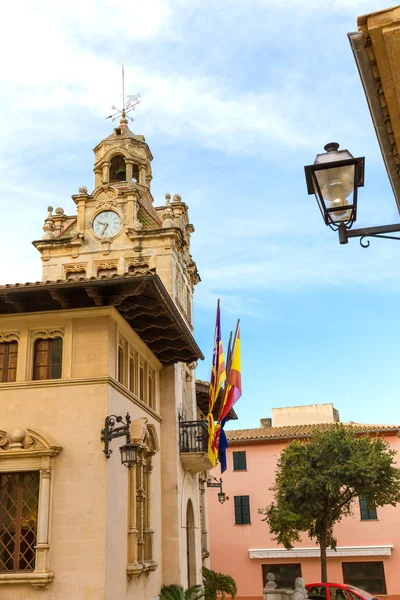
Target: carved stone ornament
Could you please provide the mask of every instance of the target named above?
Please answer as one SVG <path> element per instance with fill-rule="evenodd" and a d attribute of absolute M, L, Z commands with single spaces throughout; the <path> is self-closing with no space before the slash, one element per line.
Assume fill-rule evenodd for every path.
<path fill-rule="evenodd" d="M 151 267 L 151 257 L 142 257 L 142 258 L 127 260 L 126 265 L 127 272 L 132 275 L 136 275 L 139 276 L 148 274 L 152 271 L 155 271 L 155 267 Z"/>
<path fill-rule="evenodd" d="M 140 205 L 138 200 L 137 197 L 134 201 L 134 215 L 133 226 L 134 230 L 138 231 L 142 229 L 143 229 L 143 225 L 140 221 L 138 217 Z"/>
<path fill-rule="evenodd" d="M 0 458 L 3 453 L 30 451 L 45 453 L 45 455 L 56 456 L 61 451 L 61 447 L 54 446 L 43 436 L 37 432 L 30 429 L 17 428 L 8 433 L 6 431 L 0 430 Z"/>
<path fill-rule="evenodd" d="M 87 186 L 80 186 L 78 190 L 79 194 L 82 195 L 87 195 L 88 191 L 86 187 Z"/>
<path fill-rule="evenodd" d="M 1 332 L 0 330 L 0 343 L 6 342 L 17 341 L 19 340 L 20 336 L 19 332 Z"/>
<path fill-rule="evenodd" d="M 95 261 L 94 266 L 95 264 L 95 269 L 97 272 L 100 268 L 106 270 L 118 268 L 119 264 L 119 260 L 117 259 L 111 259 L 113 260 L 105 261 Z"/>
<path fill-rule="evenodd" d="M 116 198 L 117 192 L 111 189 L 107 190 L 104 190 L 97 196 L 96 201 L 96 208 L 110 209 L 116 206 L 117 202 Z"/>
<path fill-rule="evenodd" d="M 31 332 L 33 339 L 43 338 L 46 339 L 57 337 L 63 337 L 64 333 L 64 329 L 59 328 L 57 329 L 43 329 L 35 330 Z"/>
<path fill-rule="evenodd" d="M 73 273 L 79 272 L 86 271 L 87 265 L 87 263 L 72 263 L 70 264 L 64 264 L 63 266 L 64 270 L 64 274 L 75 272 Z"/>

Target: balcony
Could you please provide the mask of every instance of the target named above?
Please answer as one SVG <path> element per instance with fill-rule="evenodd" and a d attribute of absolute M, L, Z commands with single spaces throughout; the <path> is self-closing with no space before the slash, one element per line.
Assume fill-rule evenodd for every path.
<path fill-rule="evenodd" d="M 208 435 L 207 422 L 203 420 L 199 421 L 187 421 L 179 420 L 179 447 L 182 464 L 185 470 L 189 471 L 193 474 L 211 469 L 212 465 L 208 456 Z"/>

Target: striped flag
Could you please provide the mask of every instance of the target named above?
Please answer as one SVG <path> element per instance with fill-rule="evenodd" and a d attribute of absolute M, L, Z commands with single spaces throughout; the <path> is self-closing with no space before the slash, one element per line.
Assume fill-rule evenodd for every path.
<path fill-rule="evenodd" d="M 218 299 L 217 310 L 212 363 L 209 393 L 209 410 L 207 418 L 208 424 L 208 456 L 214 468 L 217 462 L 218 454 L 217 437 L 215 433 L 215 429 L 214 418 L 212 412 L 222 386 L 226 379 L 225 364 L 221 337 L 220 314 L 220 304 Z"/>
<path fill-rule="evenodd" d="M 228 446 L 228 442 L 224 430 L 225 423 L 230 410 L 237 401 L 242 396 L 241 375 L 240 335 L 239 321 L 233 345 L 232 359 L 228 358 L 228 372 L 224 396 L 220 411 L 217 428 L 219 441 L 218 447 L 219 459 L 221 466 L 221 474 L 226 470 L 226 450 Z"/>

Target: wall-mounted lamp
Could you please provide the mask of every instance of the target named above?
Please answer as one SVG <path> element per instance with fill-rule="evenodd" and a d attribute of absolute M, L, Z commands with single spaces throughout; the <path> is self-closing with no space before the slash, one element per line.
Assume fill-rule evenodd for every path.
<path fill-rule="evenodd" d="M 360 246 L 367 248 L 370 244 L 369 240 L 363 241 L 368 237 L 373 237 L 400 240 L 400 236 L 388 235 L 400 231 L 400 223 L 380 226 L 352 229 L 353 224 L 356 220 L 357 214 L 357 204 L 358 188 L 364 186 L 364 158 L 354 158 L 348 150 L 339 150 L 339 144 L 332 142 L 324 147 L 325 153 L 318 154 L 313 165 L 305 166 L 305 172 L 308 195 L 315 194 L 325 224 L 335 231 L 338 231 L 340 244 L 347 244 L 349 238 L 360 237 Z"/>
<path fill-rule="evenodd" d="M 221 489 L 220 490 L 218 494 L 218 501 L 222 504 L 224 503 L 226 499 L 226 494 L 223 492 L 222 485 L 223 482 L 221 477 L 218 481 L 218 479 L 212 476 L 211 476 L 206 480 L 201 480 L 200 479 L 201 483 L 206 483 L 208 487 L 217 488 Z"/>
<path fill-rule="evenodd" d="M 104 443 L 104 449 L 103 451 L 106 455 L 107 459 L 110 458 L 112 451 L 109 447 L 111 440 L 118 437 L 126 436 L 126 443 L 120 447 L 121 463 L 128 468 L 129 468 L 137 463 L 137 453 L 138 447 L 131 442 L 130 437 L 130 431 L 131 419 L 129 413 L 127 413 L 124 422 L 123 417 L 114 415 L 107 416 L 105 420 L 105 426 L 101 433 L 101 439 Z"/>

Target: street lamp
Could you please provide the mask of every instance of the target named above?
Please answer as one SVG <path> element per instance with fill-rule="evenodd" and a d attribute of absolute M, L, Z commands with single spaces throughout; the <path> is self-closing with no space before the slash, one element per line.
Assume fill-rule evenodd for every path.
<path fill-rule="evenodd" d="M 127 413 L 124 421 L 122 416 L 111 415 L 106 417 L 105 422 L 105 426 L 101 433 L 101 439 L 104 443 L 104 449 L 103 451 L 106 455 L 106 459 L 110 458 L 112 451 L 109 447 L 111 440 L 118 437 L 126 436 L 126 443 L 120 447 L 121 463 L 128 468 L 129 468 L 137 463 L 137 453 L 138 447 L 131 442 L 130 437 L 130 431 L 131 419 L 129 413 Z"/>
<path fill-rule="evenodd" d="M 219 488 L 220 490 L 218 494 L 218 501 L 222 504 L 224 503 L 226 499 L 226 494 L 223 492 L 222 485 L 223 482 L 221 477 L 219 480 L 213 476 L 211 476 L 206 480 L 201 480 L 202 483 L 207 483 L 207 487 L 215 488 Z"/>
<path fill-rule="evenodd" d="M 391 239 L 400 239 L 399 237 L 391 236 L 385 234 L 400 231 L 400 224 L 356 229 L 352 230 L 352 225 L 356 221 L 357 213 L 358 188 L 364 186 L 364 158 L 354 158 L 348 150 L 339 150 L 339 144 L 332 142 L 324 147 L 325 153 L 318 154 L 314 164 L 305 167 L 305 172 L 308 195 L 315 194 L 325 224 L 335 231 L 339 231 L 339 240 L 341 244 L 347 244 L 350 237 L 360 237 L 360 245 L 365 248 L 370 245 L 370 241 L 364 242 L 364 237 L 385 237 Z"/>

